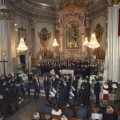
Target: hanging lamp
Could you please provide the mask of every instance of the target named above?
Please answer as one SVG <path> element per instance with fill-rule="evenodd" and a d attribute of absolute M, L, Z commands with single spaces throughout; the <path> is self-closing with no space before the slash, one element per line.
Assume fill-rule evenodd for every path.
<path fill-rule="evenodd" d="M 91 36 L 90 42 L 88 42 L 87 46 L 90 48 L 94 49 L 99 47 L 101 45 L 97 42 L 96 35 L 93 33 Z"/>
<path fill-rule="evenodd" d="M 88 38 L 86 36 L 83 44 L 83 45 L 87 45 L 88 43 Z"/>
<path fill-rule="evenodd" d="M 21 37 L 19 44 L 17 48 L 18 51 L 26 51 L 28 48 L 25 43 L 24 39 Z"/>
<path fill-rule="evenodd" d="M 55 47 L 59 45 L 60 44 L 58 44 L 56 39 L 54 39 L 54 41 L 52 45 L 53 46 Z"/>

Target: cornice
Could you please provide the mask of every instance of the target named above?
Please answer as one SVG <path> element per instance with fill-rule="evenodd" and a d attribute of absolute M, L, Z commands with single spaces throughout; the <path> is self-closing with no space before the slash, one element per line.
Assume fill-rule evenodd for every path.
<path fill-rule="evenodd" d="M 107 6 L 108 6 L 106 1 L 104 0 L 99 0 L 99 1 L 94 3 L 90 6 L 89 6 L 87 10 L 88 10 L 90 16 L 90 20 L 91 20 L 98 17 L 102 15 L 105 15 L 107 12 Z"/>
<path fill-rule="evenodd" d="M 0 20 L 13 20 L 14 22 L 15 18 L 15 12 L 13 10 L 5 9 L 0 9 Z"/>
<path fill-rule="evenodd" d="M 15 9 L 17 14 L 20 15 L 18 14 L 23 14 L 23 16 L 27 19 L 31 19 L 31 13 L 32 15 L 32 19 L 35 19 L 37 21 L 44 20 L 46 22 L 50 22 L 54 23 L 56 19 L 56 13 L 52 11 L 44 11 L 40 9 L 38 9 L 34 8 L 36 7 L 32 8 L 32 6 L 31 6 L 27 3 L 26 2 L 24 3 L 24 0 L 22 4 L 24 4 L 22 7 L 21 9 L 21 4 L 19 3 L 15 4 Z"/>

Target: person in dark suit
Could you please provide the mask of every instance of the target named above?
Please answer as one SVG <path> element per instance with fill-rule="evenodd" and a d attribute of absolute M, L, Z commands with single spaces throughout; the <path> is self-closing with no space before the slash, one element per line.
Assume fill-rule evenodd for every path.
<path fill-rule="evenodd" d="M 106 112 L 107 113 L 103 114 L 103 120 L 118 120 L 118 117 L 116 112 L 115 112 L 113 107 L 112 106 L 108 106 L 106 110 Z"/>
<path fill-rule="evenodd" d="M 96 105 L 99 106 L 99 101 L 100 89 L 100 85 L 99 81 L 95 78 L 95 82 L 96 81 L 94 85 L 94 92 L 96 100 Z"/>
<path fill-rule="evenodd" d="M 86 119 L 87 119 L 88 115 L 88 111 L 86 107 L 85 108 L 83 103 L 81 103 L 80 107 L 76 112 L 76 118 L 81 118 L 82 117 Z"/>
<path fill-rule="evenodd" d="M 36 101 L 37 99 L 38 97 L 39 99 L 40 89 L 40 85 L 39 80 L 38 80 L 36 75 L 33 75 L 32 86 L 33 84 L 34 90 L 34 97 Z"/>
<path fill-rule="evenodd" d="M 52 110 L 52 107 L 50 107 L 48 102 L 46 101 L 44 106 L 37 111 L 40 113 L 51 114 Z"/>
<path fill-rule="evenodd" d="M 74 96 L 73 100 L 74 98 L 74 103 L 77 99 L 77 92 L 78 80 L 77 81 L 76 76 L 74 76 L 74 77 L 71 84 L 72 86 L 73 88 L 74 86 L 74 91 L 73 92 Z"/>
<path fill-rule="evenodd" d="M 58 95 L 59 93 L 58 100 L 59 105 L 60 104 L 64 104 L 64 106 L 67 102 L 68 104 L 68 87 L 65 81 L 61 81 L 63 82 L 59 83 L 59 88 Z"/>
<path fill-rule="evenodd" d="M 49 80 L 47 76 L 46 77 L 44 80 L 43 86 L 45 91 L 46 99 L 47 101 L 49 98 L 49 91 L 50 85 L 51 85 Z"/>
<path fill-rule="evenodd" d="M 88 106 L 89 106 L 90 102 L 90 92 L 91 86 L 89 82 L 89 78 L 86 78 L 85 81 L 85 88 L 86 96 L 85 105 Z"/>
<path fill-rule="evenodd" d="M 61 115 L 64 115 L 68 117 L 74 117 L 75 113 L 74 108 L 70 105 L 72 104 L 67 103 L 66 106 L 66 107 L 63 111 Z"/>
<path fill-rule="evenodd" d="M 60 68 L 57 63 L 56 63 L 54 67 L 55 74 L 59 76 L 60 76 L 60 71 L 59 73 Z"/>
<path fill-rule="evenodd" d="M 85 105 L 86 95 L 85 86 L 83 84 L 82 87 L 78 92 L 78 105 L 81 105 L 79 104 L 84 103 Z"/>
<path fill-rule="evenodd" d="M 56 79 L 54 75 L 51 80 L 51 86 L 57 91 L 58 79 L 57 78 Z M 56 93 L 54 98 L 55 98 L 56 101 L 57 99 L 57 92 Z"/>

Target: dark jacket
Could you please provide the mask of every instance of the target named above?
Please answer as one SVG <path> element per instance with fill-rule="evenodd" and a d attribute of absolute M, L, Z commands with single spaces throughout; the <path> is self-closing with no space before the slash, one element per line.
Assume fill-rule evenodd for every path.
<path fill-rule="evenodd" d="M 118 117 L 116 112 L 115 112 L 111 114 L 109 114 L 107 113 L 103 115 L 103 120 L 118 120 Z"/>

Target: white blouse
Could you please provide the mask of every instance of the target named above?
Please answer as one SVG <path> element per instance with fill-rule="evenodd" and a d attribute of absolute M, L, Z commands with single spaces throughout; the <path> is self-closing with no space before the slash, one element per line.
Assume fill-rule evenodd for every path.
<path fill-rule="evenodd" d="M 52 115 L 61 115 L 62 113 L 61 109 L 60 109 L 57 111 L 56 112 L 53 108 L 52 111 Z"/>

